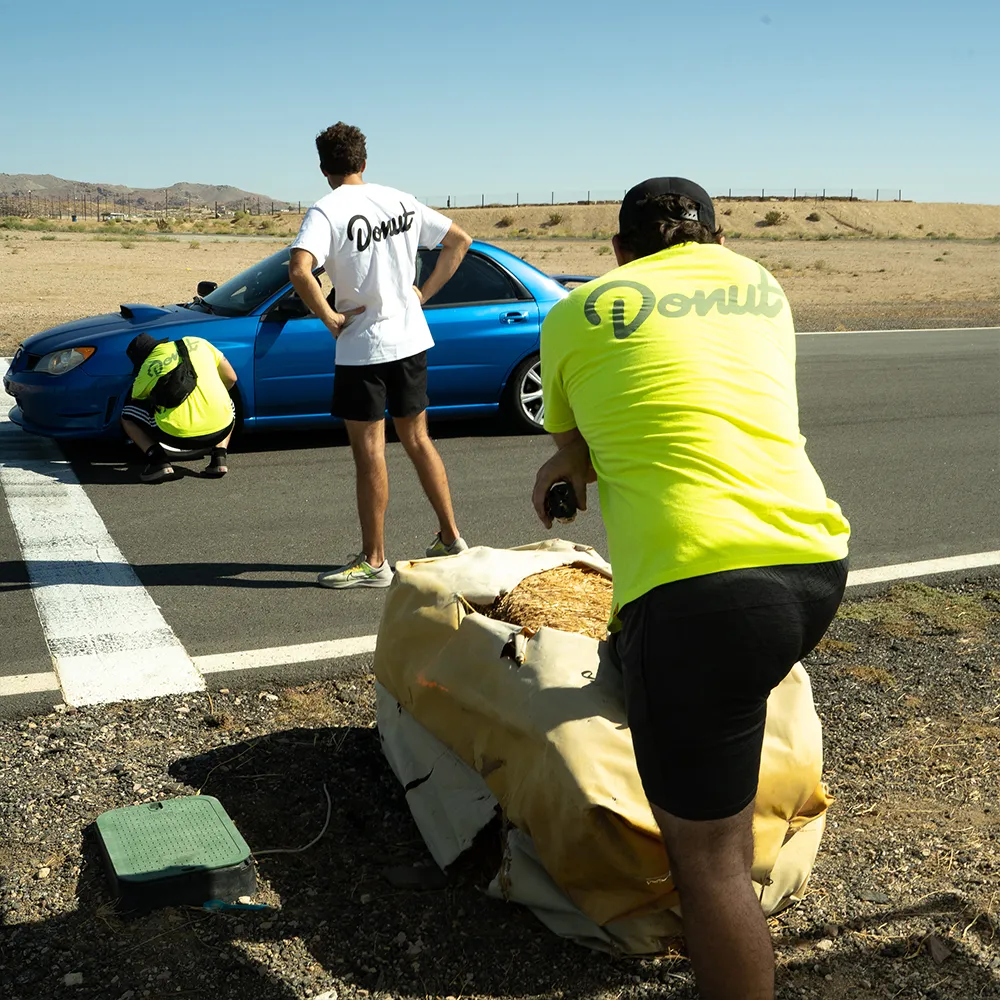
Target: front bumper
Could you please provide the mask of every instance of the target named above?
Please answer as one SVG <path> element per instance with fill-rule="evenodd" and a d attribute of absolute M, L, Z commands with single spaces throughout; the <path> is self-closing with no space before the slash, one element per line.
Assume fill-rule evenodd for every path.
<path fill-rule="evenodd" d="M 84 373 L 69 373 L 65 376 L 51 376 L 25 370 L 17 371 L 12 368 L 5 376 L 3 382 L 5 391 L 14 398 L 15 405 L 10 412 L 10 420 L 30 433 L 57 439 L 83 439 L 121 436 L 119 418 L 129 387 L 129 378 L 125 376 L 90 376 Z"/>

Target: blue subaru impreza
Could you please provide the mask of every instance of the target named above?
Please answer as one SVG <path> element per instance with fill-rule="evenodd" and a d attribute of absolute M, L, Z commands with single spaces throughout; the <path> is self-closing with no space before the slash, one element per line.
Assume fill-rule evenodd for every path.
<path fill-rule="evenodd" d="M 138 333 L 147 332 L 158 339 L 194 335 L 210 341 L 226 355 L 240 379 L 233 391 L 238 423 L 244 431 L 314 426 L 336 423 L 330 414 L 336 342 L 296 295 L 288 276 L 289 250 L 285 247 L 221 285 L 203 280 L 191 302 L 168 306 L 122 305 L 119 312 L 76 321 L 33 335 L 18 348 L 3 384 L 16 401 L 9 418 L 29 432 L 56 438 L 121 437 L 119 417 L 130 387 L 132 367 L 124 349 Z M 570 275 L 548 276 L 516 256 L 486 243 L 474 242 L 455 275 L 424 308 L 436 344 L 428 355 L 428 390 L 431 416 L 467 417 L 505 411 L 516 426 L 525 431 L 539 431 L 543 418 L 539 355 L 539 326 L 552 305 L 568 294 L 566 284 L 589 279 Z M 415 284 L 432 271 L 438 249 L 420 249 Z"/>

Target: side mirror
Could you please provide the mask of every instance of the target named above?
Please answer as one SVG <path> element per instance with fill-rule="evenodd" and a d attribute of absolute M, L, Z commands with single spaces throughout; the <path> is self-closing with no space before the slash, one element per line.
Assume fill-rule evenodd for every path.
<path fill-rule="evenodd" d="M 196 291 L 198 296 L 203 297 L 209 294 L 217 288 L 218 288 L 218 282 L 203 280 L 198 283 Z"/>

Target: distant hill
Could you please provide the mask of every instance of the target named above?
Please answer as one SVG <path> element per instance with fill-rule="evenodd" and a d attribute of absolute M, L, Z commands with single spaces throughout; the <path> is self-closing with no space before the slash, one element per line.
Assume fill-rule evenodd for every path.
<path fill-rule="evenodd" d="M 247 191 L 228 185 L 215 185 L 184 182 L 178 182 L 163 188 L 135 188 L 124 185 L 69 180 L 48 174 L 36 175 L 0 173 L 0 198 L 26 200 L 30 198 L 67 204 L 86 197 L 89 202 L 104 201 L 125 206 L 132 211 L 151 211 L 156 208 L 163 209 L 165 193 L 168 209 L 185 209 L 214 208 L 215 204 L 233 210 L 246 206 L 268 211 L 273 201 L 275 209 L 295 206 L 296 203 L 266 195 Z"/>

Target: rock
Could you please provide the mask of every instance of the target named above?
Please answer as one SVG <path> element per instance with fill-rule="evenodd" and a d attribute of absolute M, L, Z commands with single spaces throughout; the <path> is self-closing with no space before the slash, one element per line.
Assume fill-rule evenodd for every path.
<path fill-rule="evenodd" d="M 935 934 L 931 934 L 925 942 L 929 955 L 936 964 L 941 964 L 945 961 L 952 955 L 952 951 L 942 939 Z"/>
<path fill-rule="evenodd" d="M 182 705 L 175 709 L 176 714 L 181 715 L 187 714 L 191 711 L 190 707 L 186 705 Z"/>
<path fill-rule="evenodd" d="M 816 942 L 815 947 L 821 951 L 828 951 L 832 949 L 835 943 L 829 938 L 824 938 Z"/>
<path fill-rule="evenodd" d="M 51 870 L 49 867 L 40 867 L 36 873 L 36 878 L 40 880 L 48 878 L 50 874 Z"/>
<path fill-rule="evenodd" d="M 323 993 L 312 997 L 311 1000 L 338 1000 L 338 993 L 336 989 L 331 989 Z"/>
<path fill-rule="evenodd" d="M 252 900 L 250 896 L 245 895 L 238 897 L 238 902 L 242 904 L 248 904 L 252 902 Z"/>
<path fill-rule="evenodd" d="M 361 904 L 368 904 L 371 900 L 371 895 L 366 893 L 365 894 L 361 894 L 360 899 Z"/>
<path fill-rule="evenodd" d="M 78 972 L 68 973 L 62 978 L 65 986 L 78 986 L 83 984 L 84 978 L 82 973 Z"/>
<path fill-rule="evenodd" d="M 882 892 L 867 890 L 857 892 L 857 896 L 860 900 L 880 904 L 887 904 L 891 902 L 891 897 L 887 894 Z"/>

